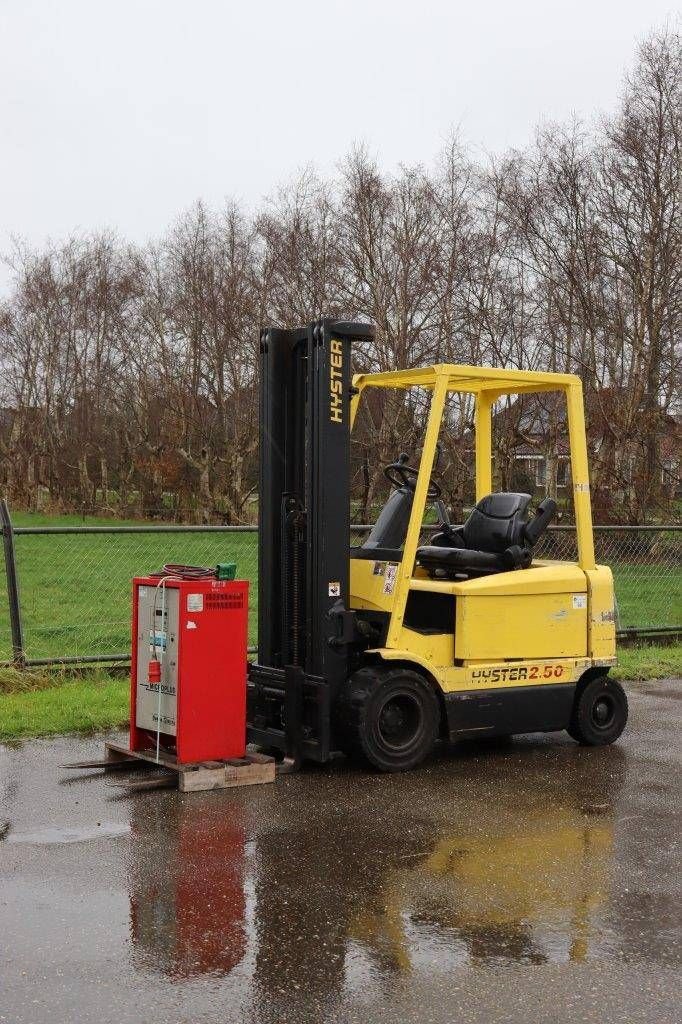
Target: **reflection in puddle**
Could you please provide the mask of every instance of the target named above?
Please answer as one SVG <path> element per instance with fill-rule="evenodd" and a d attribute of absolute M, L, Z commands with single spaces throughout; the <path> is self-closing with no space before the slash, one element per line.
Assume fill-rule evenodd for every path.
<path fill-rule="evenodd" d="M 539 964 L 554 960 L 582 960 L 588 955 L 593 913 L 603 903 L 608 893 L 612 845 L 612 824 L 587 822 L 561 807 L 525 821 L 522 831 L 501 828 L 500 832 L 473 837 L 458 832 L 440 840 L 418 865 L 390 873 L 383 890 L 384 907 L 377 912 L 361 912 L 351 924 L 351 935 L 370 957 L 377 952 L 401 971 L 424 961 L 424 946 L 429 948 L 428 962 L 431 966 L 444 955 L 446 961 L 507 960 Z"/>
<path fill-rule="evenodd" d="M 595 781 L 589 761 L 581 762 L 584 778 L 534 771 L 529 760 L 523 778 L 511 777 L 512 759 L 498 762 L 499 801 L 484 801 L 475 785 L 464 798 L 456 775 L 444 768 L 432 817 L 420 812 L 420 777 L 373 781 L 379 799 L 394 809 L 377 811 L 367 800 L 342 808 L 330 797 L 335 783 L 311 777 L 309 785 L 318 802 L 301 813 L 294 805 L 284 814 L 271 802 L 272 828 L 253 818 L 248 800 L 197 796 L 135 803 L 132 814 L 130 922 L 136 964 L 178 980 L 204 974 L 227 976 L 239 965 L 252 976 L 252 997 L 276 1019 L 280 1009 L 295 1010 L 297 995 L 323 1003 L 350 991 L 357 993 L 390 983 L 397 973 L 454 969 L 461 965 L 577 961 L 604 954 L 608 940 L 605 920 L 613 858 L 613 798 L 625 770 L 624 756 L 614 749 L 609 756 L 609 771 Z M 487 792 L 498 778 L 486 778 Z"/>
<path fill-rule="evenodd" d="M 130 919 L 133 942 L 142 964 L 162 974 L 178 979 L 211 973 L 227 974 L 241 961 L 246 951 L 247 871 L 247 849 L 244 830 L 234 813 L 226 817 L 214 800 L 212 808 L 200 797 L 166 803 L 163 807 L 141 802 L 134 807 L 132 818 L 134 856 L 131 877 Z M 153 842 L 147 842 L 151 827 Z"/>

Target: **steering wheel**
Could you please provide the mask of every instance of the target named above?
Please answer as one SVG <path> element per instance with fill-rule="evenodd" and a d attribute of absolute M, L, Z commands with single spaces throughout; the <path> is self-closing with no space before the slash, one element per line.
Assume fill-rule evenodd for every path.
<path fill-rule="evenodd" d="M 413 491 L 415 490 L 419 470 L 407 465 L 408 455 L 402 452 L 398 459 L 384 468 L 384 475 L 395 488 L 405 487 Z M 430 480 L 427 492 L 427 500 L 437 500 L 441 495 L 442 491 L 440 487 L 435 481 Z"/>

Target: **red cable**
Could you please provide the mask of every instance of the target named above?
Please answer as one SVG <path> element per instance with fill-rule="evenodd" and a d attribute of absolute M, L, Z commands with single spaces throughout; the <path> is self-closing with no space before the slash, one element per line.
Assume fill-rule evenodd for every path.
<path fill-rule="evenodd" d="M 185 580 L 197 580 L 212 579 L 216 578 L 216 569 L 198 566 L 175 564 L 166 564 L 160 571 L 149 574 L 154 578 L 160 578 L 168 576 L 173 576 Z"/>

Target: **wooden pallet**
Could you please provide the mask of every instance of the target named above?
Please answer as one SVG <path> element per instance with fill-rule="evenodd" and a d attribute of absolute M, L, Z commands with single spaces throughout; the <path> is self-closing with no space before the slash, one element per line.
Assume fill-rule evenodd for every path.
<path fill-rule="evenodd" d="M 131 751 L 122 744 L 106 742 L 106 760 L 100 763 L 101 768 L 130 767 L 143 761 L 154 767 L 165 769 L 166 775 L 153 779 L 132 780 L 118 784 L 130 789 L 143 789 L 167 787 L 176 784 L 181 792 L 193 792 L 269 783 L 276 780 L 276 762 L 274 758 L 258 753 L 250 753 L 241 758 L 179 765 L 175 756 L 162 752 L 157 759 L 155 750 Z"/>

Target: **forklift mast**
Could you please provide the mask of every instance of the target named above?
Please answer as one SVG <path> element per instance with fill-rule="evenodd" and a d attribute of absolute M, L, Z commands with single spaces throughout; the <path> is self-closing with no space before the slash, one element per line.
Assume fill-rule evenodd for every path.
<path fill-rule="evenodd" d="M 348 646 L 345 640 L 349 590 L 349 516 L 351 347 L 353 340 L 370 341 L 374 334 L 372 325 L 324 319 L 295 330 L 265 329 L 260 342 L 259 609 L 257 662 L 250 667 L 248 741 L 282 749 L 295 760 L 302 756 L 321 761 L 328 759 L 331 743 L 329 719 L 332 700 L 348 674 Z"/>

